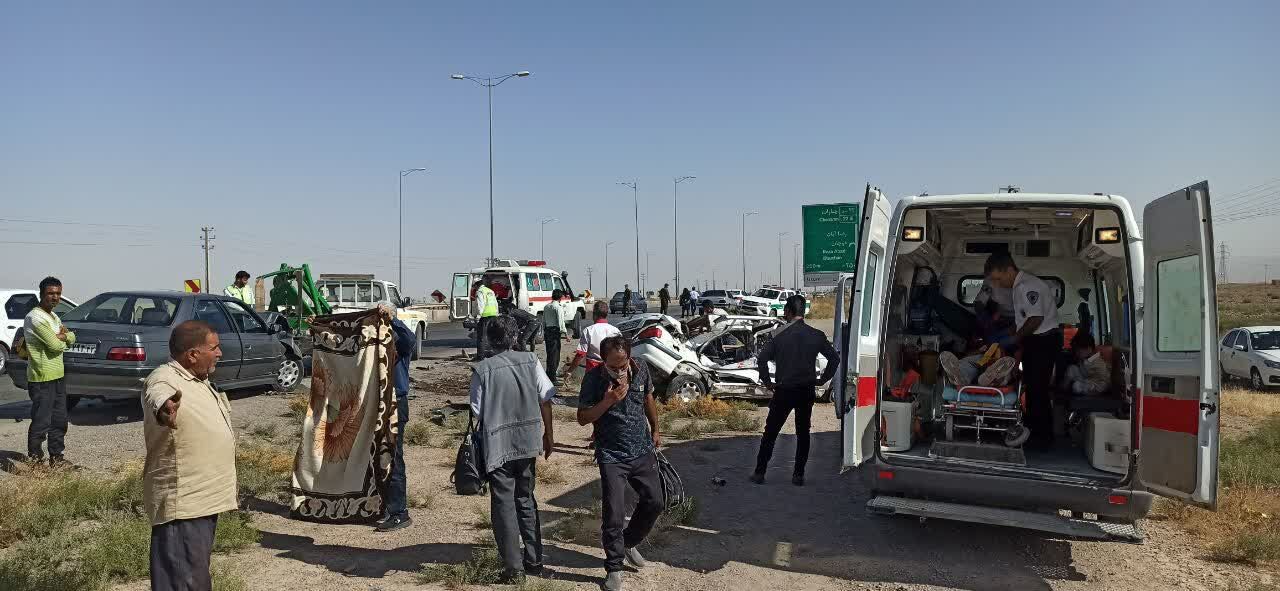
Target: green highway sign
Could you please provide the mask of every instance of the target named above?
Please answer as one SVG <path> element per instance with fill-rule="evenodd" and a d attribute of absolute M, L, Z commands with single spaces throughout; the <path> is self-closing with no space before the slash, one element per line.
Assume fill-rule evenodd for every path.
<path fill-rule="evenodd" d="M 859 204 L 842 203 L 842 204 L 802 205 L 803 241 L 804 258 L 803 262 L 804 282 L 806 286 L 835 285 L 839 273 L 851 273 L 855 271 L 857 261 L 858 231 L 860 223 L 860 208 Z"/>

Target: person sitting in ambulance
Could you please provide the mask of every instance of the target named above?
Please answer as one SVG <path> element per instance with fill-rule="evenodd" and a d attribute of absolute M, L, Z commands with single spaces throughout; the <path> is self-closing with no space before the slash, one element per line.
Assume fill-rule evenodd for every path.
<path fill-rule="evenodd" d="M 1088 332 L 1078 332 L 1072 340 L 1071 345 L 1076 363 L 1066 368 L 1064 384 L 1066 391 L 1075 396 L 1098 396 L 1106 393 L 1109 388 L 1111 371 L 1106 361 L 1098 350 L 1094 338 Z"/>

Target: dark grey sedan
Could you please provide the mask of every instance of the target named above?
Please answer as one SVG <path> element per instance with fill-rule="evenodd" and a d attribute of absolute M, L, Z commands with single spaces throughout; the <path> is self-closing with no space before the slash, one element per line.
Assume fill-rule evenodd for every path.
<path fill-rule="evenodd" d="M 169 361 L 168 341 L 174 325 L 193 318 L 206 321 L 218 331 L 223 356 L 215 368 L 212 381 L 221 390 L 266 386 L 285 391 L 293 389 L 304 374 L 301 354 L 291 335 L 270 319 L 266 320 L 238 300 L 219 295 L 172 292 L 107 292 L 94 297 L 62 316 L 63 323 L 76 335 L 76 341 L 63 355 L 69 404 L 82 398 L 118 399 L 139 398 L 145 377 L 155 368 Z M 17 387 L 25 389 L 27 362 L 16 357 L 11 358 L 7 371 Z"/>
<path fill-rule="evenodd" d="M 636 290 L 632 292 L 630 311 L 635 314 L 648 312 L 648 305 L 646 300 L 642 294 Z M 622 314 L 624 310 L 624 292 L 615 292 L 610 301 L 610 314 Z"/>

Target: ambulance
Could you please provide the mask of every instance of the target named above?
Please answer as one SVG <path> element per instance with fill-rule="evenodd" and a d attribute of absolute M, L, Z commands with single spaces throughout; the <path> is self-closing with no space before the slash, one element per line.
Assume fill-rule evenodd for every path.
<path fill-rule="evenodd" d="M 1033 528 L 1073 537 L 1137 541 L 1143 538 L 1137 522 L 1148 513 L 1156 496 L 1210 509 L 1216 509 L 1219 438 L 1219 364 L 1210 194 L 1205 181 L 1151 201 L 1139 219 L 1123 197 L 1099 193 L 1090 195 L 1014 193 L 904 197 L 894 205 L 869 184 L 860 211 L 856 269 L 838 278 L 836 336 L 842 366 L 833 386 L 833 405 L 841 426 L 841 470 L 857 469 L 870 491 L 869 512 Z M 1021 422 L 1026 400 L 1017 377 L 1002 390 L 953 386 L 932 361 L 940 351 L 963 352 L 969 328 L 965 316 L 981 286 L 986 258 L 997 251 L 1010 252 L 1019 268 L 1049 283 L 1064 334 L 1089 331 L 1110 363 L 1111 379 L 1107 393 L 1091 398 L 1054 397 L 1054 444 L 1048 448 L 1013 447 L 1002 437 L 1004 428 Z M 1065 336 L 1062 357 L 1070 359 Z"/>
<path fill-rule="evenodd" d="M 541 260 L 520 260 L 496 259 L 493 266 L 477 268 L 454 274 L 451 290 L 450 319 L 463 321 L 465 328 L 472 329 L 477 322 L 478 312 L 471 298 L 472 284 L 487 278 L 493 280 L 495 292 L 503 299 L 510 299 L 515 306 L 540 317 L 546 304 L 552 301 L 552 294 L 557 288 L 566 294 L 562 302 L 573 319 L 580 321 L 586 318 L 586 304 L 582 296 L 574 293 L 568 279 L 567 273 L 558 272 L 546 266 L 546 262 Z"/>

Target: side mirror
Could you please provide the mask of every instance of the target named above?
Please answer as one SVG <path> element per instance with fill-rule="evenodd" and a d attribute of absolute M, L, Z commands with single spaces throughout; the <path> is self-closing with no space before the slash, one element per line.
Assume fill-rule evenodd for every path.
<path fill-rule="evenodd" d="M 1245 345 L 1237 344 L 1233 346 L 1235 347 L 1234 348 L 1239 351 L 1246 351 L 1246 349 Z"/>
<path fill-rule="evenodd" d="M 400 303 L 400 307 L 407 307 L 411 305 L 413 300 L 409 297 L 403 297 Z"/>

